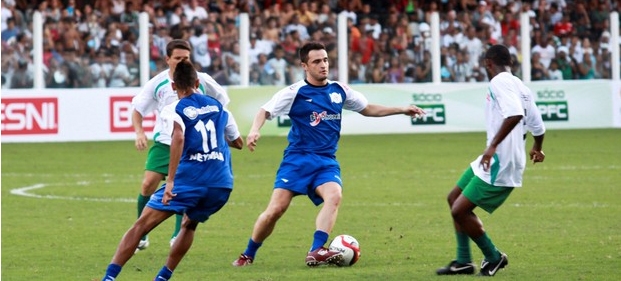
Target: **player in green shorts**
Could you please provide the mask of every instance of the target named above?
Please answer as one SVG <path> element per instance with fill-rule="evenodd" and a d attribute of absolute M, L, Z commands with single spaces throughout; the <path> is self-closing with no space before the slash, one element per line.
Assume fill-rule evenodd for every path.
<path fill-rule="evenodd" d="M 132 113 L 132 122 L 136 135 L 135 146 L 138 151 L 146 150 L 148 142 L 143 127 L 143 117 L 157 110 L 158 115 L 153 133 L 154 145 L 149 149 L 140 193 L 137 199 L 138 218 L 151 196 L 159 186 L 161 181 L 165 179 L 168 173 L 169 154 L 171 138 L 171 132 L 165 130 L 161 120 L 159 114 L 165 106 L 178 100 L 177 93 L 173 90 L 171 85 L 173 72 L 178 62 L 185 60 L 189 60 L 192 49 L 187 40 L 175 39 L 168 43 L 166 51 L 167 55 L 166 59 L 169 69 L 158 74 L 148 81 L 140 92 L 133 98 L 132 103 L 134 109 Z M 214 97 L 226 107 L 230 100 L 225 90 L 212 77 L 205 73 L 197 72 L 199 83 L 198 92 Z M 171 237 L 170 243 L 171 247 L 181 228 L 182 216 L 177 214 L 176 218 L 175 229 Z M 143 236 L 136 251 L 146 249 L 149 245 L 148 236 Z"/>
<path fill-rule="evenodd" d="M 474 274 L 476 268 L 472 261 L 470 246 L 470 240 L 474 241 L 484 255 L 479 274 L 483 276 L 493 276 L 501 269 L 508 265 L 507 255 L 498 250 L 484 229 L 481 221 L 473 211 L 477 206 L 491 214 L 505 201 L 514 189 L 522 185 L 522 178 L 526 163 L 525 140 L 527 131 L 533 135 L 534 143 L 529 155 L 533 163 L 543 162 L 545 157 L 542 149 L 545 127 L 531 91 L 516 77 L 511 74 L 511 56 L 507 48 L 501 45 L 494 45 L 487 50 L 484 57 L 484 63 L 490 82 L 486 106 L 487 149 L 470 164 L 448 196 L 457 242 L 457 257 L 446 266 L 437 270 L 437 275 Z"/>

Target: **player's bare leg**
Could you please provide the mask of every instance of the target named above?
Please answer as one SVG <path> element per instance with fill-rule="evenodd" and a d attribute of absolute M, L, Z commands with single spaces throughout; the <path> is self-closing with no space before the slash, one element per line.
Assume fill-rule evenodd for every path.
<path fill-rule="evenodd" d="M 278 220 L 282 217 L 288 208 L 294 195 L 291 191 L 280 188 L 274 188 L 270 201 L 266 209 L 260 214 L 255 223 L 251 237 L 248 242 L 248 245 L 246 249 L 232 264 L 233 266 L 240 267 L 246 266 L 252 264 L 257 251 L 261 246 L 263 241 L 272 233 Z"/>
<path fill-rule="evenodd" d="M 146 207 L 142 215 L 124 235 L 111 262 L 113 264 L 122 266 L 132 257 L 141 237 L 149 232 L 158 225 L 169 217 L 173 215 L 173 213 L 158 211 L 148 207 Z"/>
<path fill-rule="evenodd" d="M 172 271 L 174 271 L 182 259 L 191 247 L 194 237 L 195 231 L 199 223 L 195 221 L 190 220 L 187 216 L 184 216 L 181 229 L 177 236 L 177 240 L 171 249 L 166 263 L 166 267 Z"/>
<path fill-rule="evenodd" d="M 305 261 L 308 266 L 316 266 L 324 264 L 339 264 L 343 258 L 342 252 L 336 251 L 331 251 L 323 246 L 327 241 L 337 219 L 338 211 L 342 198 L 342 188 L 337 182 L 328 182 L 317 187 L 315 192 L 324 200 L 323 205 L 316 218 L 316 229 L 314 236 L 313 243 Z"/>
<path fill-rule="evenodd" d="M 331 233 L 336 221 L 338 215 L 338 211 L 342 198 L 342 188 L 338 183 L 334 182 L 328 182 L 316 188 L 316 192 L 324 201 L 323 205 L 317 216 L 316 221 L 316 229 L 323 231 L 327 233 Z"/>
<path fill-rule="evenodd" d="M 273 231 L 277 222 L 284 214 L 288 208 L 292 200 L 294 194 L 288 190 L 280 188 L 274 188 L 271 199 L 265 211 L 260 214 L 254 226 L 252 236 L 252 240 L 258 243 L 263 242 Z"/>
<path fill-rule="evenodd" d="M 137 211 L 138 217 L 140 217 L 146 205 L 149 200 L 151 195 L 155 192 L 160 183 L 164 179 L 164 175 L 153 171 L 145 170 L 145 171 L 141 185 L 141 190 L 137 200 Z M 149 245 L 148 237 L 146 235 L 141 238 L 139 243 L 135 249 L 135 252 L 146 249 Z"/>

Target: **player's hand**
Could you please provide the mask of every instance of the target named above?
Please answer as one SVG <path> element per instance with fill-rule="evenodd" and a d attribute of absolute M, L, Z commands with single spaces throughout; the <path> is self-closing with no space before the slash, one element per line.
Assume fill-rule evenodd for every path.
<path fill-rule="evenodd" d="M 545 155 L 543 151 L 533 150 L 535 149 L 531 150 L 529 154 L 530 155 L 530 159 L 533 161 L 533 165 L 534 164 L 538 162 L 543 162 L 545 158 Z"/>
<path fill-rule="evenodd" d="M 425 115 L 426 113 L 424 110 L 420 108 L 415 105 L 410 105 L 406 110 L 406 115 L 414 117 L 421 116 Z"/>
<path fill-rule="evenodd" d="M 489 171 L 491 165 L 491 161 L 496 149 L 495 147 L 487 147 L 483 154 L 482 155 L 479 165 L 482 166 L 484 171 Z"/>
<path fill-rule="evenodd" d="M 136 135 L 135 144 L 135 146 L 138 151 L 142 151 L 147 148 L 147 144 L 148 144 L 146 135 L 144 133 L 140 133 Z"/>
<path fill-rule="evenodd" d="M 164 192 L 162 199 L 162 203 L 165 205 L 168 205 L 170 201 L 171 200 L 177 195 L 176 193 L 172 193 L 172 189 L 174 188 L 174 183 L 172 182 L 166 182 L 166 184 Z"/>
<path fill-rule="evenodd" d="M 254 151 L 258 141 L 260 137 L 260 133 L 258 132 L 250 132 L 247 137 L 246 142 L 246 144 L 249 150 L 252 152 Z"/>

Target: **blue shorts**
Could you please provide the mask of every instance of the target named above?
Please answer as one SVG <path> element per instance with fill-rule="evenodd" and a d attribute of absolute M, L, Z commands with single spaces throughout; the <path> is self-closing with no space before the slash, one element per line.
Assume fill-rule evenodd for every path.
<path fill-rule="evenodd" d="M 313 203 L 317 206 L 323 203 L 323 199 L 315 193 L 315 189 L 322 184 L 329 182 L 337 182 L 342 188 L 342 181 L 340 175 L 340 166 L 335 157 L 336 156 L 330 156 L 299 152 L 286 152 L 277 173 L 274 185 L 275 188 L 283 188 L 291 191 L 296 195 L 300 195 L 304 194 L 308 196 Z"/>
<path fill-rule="evenodd" d="M 163 205 L 162 200 L 165 188 L 165 183 L 151 197 L 146 206 L 159 211 L 172 212 L 181 215 L 186 214 L 192 221 L 205 222 L 211 215 L 216 213 L 225 205 L 229 198 L 232 189 L 228 188 L 214 188 L 191 186 L 174 186 L 173 191 L 176 195 L 173 199 L 169 201 L 169 205 Z"/>

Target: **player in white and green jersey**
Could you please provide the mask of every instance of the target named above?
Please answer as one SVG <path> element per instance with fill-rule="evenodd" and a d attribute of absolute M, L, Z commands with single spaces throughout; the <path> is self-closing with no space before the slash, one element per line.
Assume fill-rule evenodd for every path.
<path fill-rule="evenodd" d="M 169 156 L 171 132 L 164 131 L 159 114 L 165 106 L 172 103 L 178 99 L 177 93 L 171 88 L 172 76 L 177 63 L 184 60 L 189 60 L 192 49 L 187 40 L 175 39 L 167 44 L 167 55 L 166 59 L 169 69 L 160 73 L 148 81 L 139 93 L 133 98 L 132 103 L 134 109 L 132 113 L 132 122 L 136 135 L 135 146 L 140 151 L 146 149 L 148 143 L 143 127 L 143 116 L 149 114 L 155 110 L 157 114 L 156 123 L 153 133 L 154 144 L 149 150 L 145 167 L 145 171 L 137 204 L 138 218 L 140 216 L 144 207 L 161 182 L 168 175 Z M 230 100 L 224 88 L 206 73 L 198 72 L 199 85 L 198 92 L 214 97 L 225 107 Z M 175 229 L 170 241 L 171 247 L 181 227 L 182 216 L 178 215 L 176 219 Z M 141 240 L 137 250 L 145 249 L 149 244 L 148 237 L 144 236 Z"/>
<path fill-rule="evenodd" d="M 520 79 L 511 74 L 511 55 L 504 45 L 494 45 L 487 50 L 484 58 L 486 70 L 490 79 L 489 92 L 487 96 L 486 113 L 487 149 L 471 163 L 447 197 L 453 219 L 457 243 L 457 258 L 444 267 L 437 270 L 437 275 L 473 274 L 475 270 L 470 249 L 470 239 L 474 241 L 485 256 L 481 266 L 479 276 L 493 276 L 508 264 L 508 256 L 498 250 L 484 229 L 481 221 L 473 211 L 477 207 L 491 213 L 503 204 L 513 190 L 522 185 L 522 178 L 526 163 L 525 138 L 529 131 L 533 136 L 534 142 L 529 154 L 533 163 L 543 162 L 545 157 L 542 148 L 545 131 L 545 126 L 531 92 Z"/>

